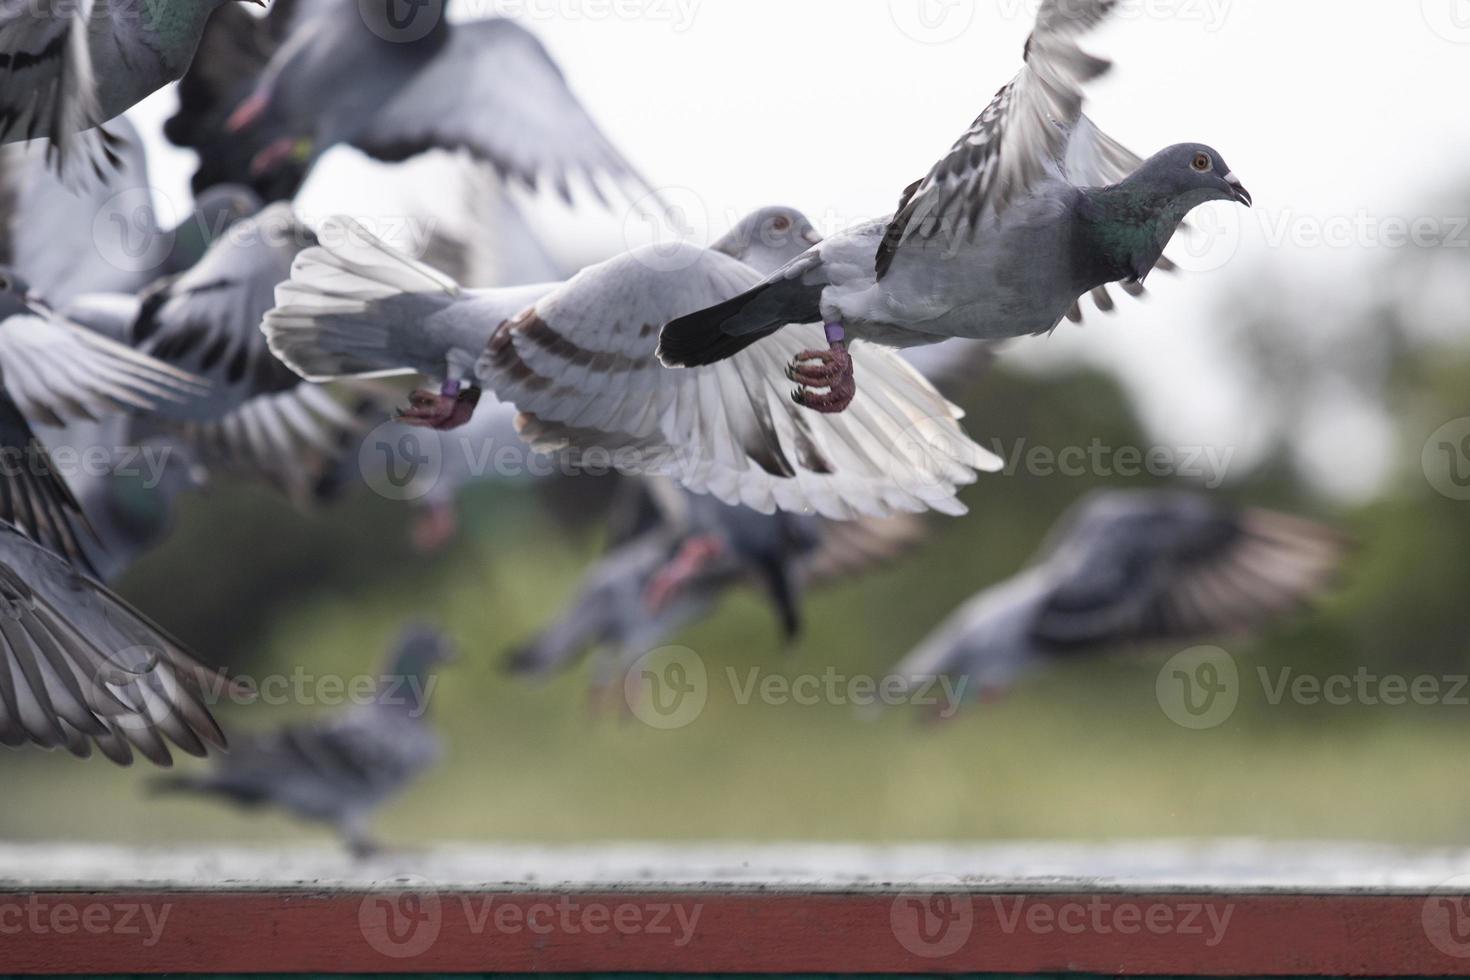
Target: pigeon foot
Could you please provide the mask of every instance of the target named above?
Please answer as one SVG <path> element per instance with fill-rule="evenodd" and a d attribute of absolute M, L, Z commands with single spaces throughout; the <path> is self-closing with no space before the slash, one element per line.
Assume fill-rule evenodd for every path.
<path fill-rule="evenodd" d="M 409 397 L 409 406 L 398 414 L 398 421 L 411 426 L 429 428 L 440 431 L 447 431 L 463 426 L 469 422 L 481 397 L 481 389 L 472 386 L 463 387 L 458 383 L 448 383 L 437 393 L 421 389 L 414 391 Z"/>
<path fill-rule="evenodd" d="M 853 364 L 845 342 L 845 332 L 840 324 L 828 324 L 826 328 L 829 345 L 828 350 L 811 350 L 800 352 L 787 369 L 787 377 L 800 386 L 791 394 L 795 403 L 811 410 L 827 414 L 837 414 L 847 409 L 855 396 L 856 390 Z"/>

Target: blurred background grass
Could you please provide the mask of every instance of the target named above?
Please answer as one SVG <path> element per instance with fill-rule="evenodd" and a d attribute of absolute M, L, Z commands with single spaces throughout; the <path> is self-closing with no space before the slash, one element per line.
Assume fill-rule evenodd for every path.
<path fill-rule="evenodd" d="M 379 829 L 387 841 L 478 839 L 555 842 L 600 839 L 899 840 L 1241 835 L 1463 844 L 1470 840 L 1470 786 L 1464 760 L 1470 705 L 1272 705 L 1255 679 L 1257 666 L 1311 673 L 1450 677 L 1468 671 L 1470 505 L 1437 493 L 1420 463 L 1426 439 L 1445 422 L 1470 412 L 1470 353 L 1437 310 L 1435 340 L 1417 330 L 1422 280 L 1409 276 L 1400 301 L 1336 325 L 1340 339 L 1324 352 L 1265 285 L 1236 316 L 1240 382 L 1255 386 L 1275 447 L 1245 469 L 1234 467 L 1221 494 L 1242 503 L 1287 508 L 1335 521 L 1359 543 L 1337 595 L 1255 641 L 1227 644 L 1245 679 L 1240 707 L 1223 727 L 1195 733 L 1172 724 L 1155 701 L 1155 677 L 1173 649 L 1072 664 L 1024 683 L 1007 699 L 934 726 L 901 709 L 865 721 L 851 705 L 739 704 L 724 671 L 879 676 L 961 600 L 1024 564 L 1056 517 L 1091 487 L 1130 481 L 1014 472 L 984 479 L 966 494 L 969 518 L 932 521 L 929 545 L 899 565 L 810 600 L 805 638 L 786 649 L 765 606 L 744 594 L 674 641 L 698 651 L 711 671 L 710 704 L 691 726 L 660 732 L 622 715 L 589 711 L 585 669 L 536 687 L 502 676 L 501 655 L 552 617 L 602 543 L 596 503 L 607 487 L 586 481 L 558 490 L 559 507 L 531 485 L 479 485 L 463 501 L 463 532 L 447 553 L 423 559 L 408 546 L 408 509 L 360 490 L 324 513 L 303 517 L 257 491 L 226 487 L 185 503 L 176 535 L 123 580 L 123 591 L 212 659 L 249 674 L 368 675 L 404 620 L 425 617 L 451 632 L 465 656 L 444 674 L 430 706 L 451 747 L 447 762 L 383 814 Z M 33 752 L 0 755 L 0 835 L 5 838 L 272 842 L 325 835 L 271 814 L 239 814 L 204 802 L 146 797 L 147 772 Z M 972 432 L 1001 446 L 1152 445 L 1119 382 L 1091 369 L 1029 374 L 1004 363 L 965 396 Z M 1394 460 L 1372 495 L 1349 501 L 1322 491 L 1291 425 L 1305 375 L 1292 364 L 1357 379 L 1356 394 L 1392 427 Z M 308 703 L 226 707 L 227 728 L 261 728 L 321 711 Z"/>

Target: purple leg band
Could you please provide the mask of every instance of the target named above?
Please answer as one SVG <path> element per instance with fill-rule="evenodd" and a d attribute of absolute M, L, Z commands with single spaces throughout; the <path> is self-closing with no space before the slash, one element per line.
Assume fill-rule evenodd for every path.
<path fill-rule="evenodd" d="M 845 330 L 843 325 L 839 322 L 833 322 L 825 324 L 825 334 L 829 344 L 843 342 L 845 339 Z"/>
<path fill-rule="evenodd" d="M 441 395 L 448 397 L 458 397 L 461 389 L 462 383 L 457 381 L 445 381 L 441 388 Z"/>

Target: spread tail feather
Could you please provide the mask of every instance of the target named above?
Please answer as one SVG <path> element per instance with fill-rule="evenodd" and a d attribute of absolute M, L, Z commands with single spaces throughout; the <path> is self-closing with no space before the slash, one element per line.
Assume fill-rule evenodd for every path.
<path fill-rule="evenodd" d="M 392 249 L 350 218 L 334 217 L 324 222 L 317 237 L 335 244 L 309 248 L 295 258 L 290 279 L 276 287 L 276 307 L 267 314 L 262 325 L 272 352 L 306 380 L 320 382 L 346 377 L 378 377 L 412 373 L 415 367 L 404 363 L 403 348 L 410 346 L 400 332 L 418 330 L 424 319 L 454 302 L 461 295 L 458 285 L 449 277 Z"/>

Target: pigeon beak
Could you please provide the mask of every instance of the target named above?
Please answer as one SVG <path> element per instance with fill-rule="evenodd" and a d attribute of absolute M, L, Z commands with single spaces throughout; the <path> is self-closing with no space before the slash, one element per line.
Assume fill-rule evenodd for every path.
<path fill-rule="evenodd" d="M 244 2 L 251 3 L 260 7 L 264 9 L 267 5 L 267 0 L 241 0 Z"/>
<path fill-rule="evenodd" d="M 1225 175 L 1224 180 L 1230 188 L 1234 196 L 1234 200 L 1248 207 L 1252 207 L 1253 203 L 1253 199 L 1248 190 L 1246 190 L 1240 180 L 1232 172 Z"/>
<path fill-rule="evenodd" d="M 47 314 L 54 312 L 52 308 L 42 295 L 32 292 L 26 292 L 23 297 L 24 302 L 34 310 Z"/>
<path fill-rule="evenodd" d="M 802 237 L 804 241 L 814 246 L 822 243 L 823 239 L 819 232 L 814 229 L 810 229 L 804 233 Z"/>

